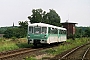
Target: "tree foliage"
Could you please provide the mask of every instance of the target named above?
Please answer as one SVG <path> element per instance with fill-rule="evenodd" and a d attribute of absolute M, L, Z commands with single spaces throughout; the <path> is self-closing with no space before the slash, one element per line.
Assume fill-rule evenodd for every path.
<path fill-rule="evenodd" d="M 90 27 L 88 27 L 85 31 L 85 36 L 90 37 Z"/>
<path fill-rule="evenodd" d="M 47 15 L 46 19 L 47 17 L 49 21 L 49 24 L 53 25 L 60 26 L 60 20 L 61 20 L 59 15 L 55 12 L 56 11 L 52 9 L 51 8 L 49 13 L 47 13 L 46 17 Z"/>
<path fill-rule="evenodd" d="M 33 9 L 32 12 L 33 14 L 30 16 L 27 17 L 29 18 L 31 23 L 34 23 L 43 22 L 43 16 L 45 15 L 45 11 L 44 11 L 41 9 Z"/>
<path fill-rule="evenodd" d="M 9 38 L 11 38 L 13 35 L 13 30 L 12 29 L 8 29 L 3 33 L 5 34 L 4 37 Z"/>
<path fill-rule="evenodd" d="M 23 30 L 19 28 L 9 28 L 3 33 L 5 34 L 4 37 L 6 38 L 10 38 L 14 37 L 19 38 L 25 37 L 25 35 L 24 30 Z"/>
<path fill-rule="evenodd" d="M 32 11 L 32 15 L 27 17 L 29 18 L 29 19 L 31 23 L 38 23 L 42 22 L 43 23 L 47 23 L 52 25 L 61 26 L 60 21 L 61 20 L 59 15 L 57 14 L 55 10 L 51 9 L 50 8 L 48 13 L 46 13 L 46 11 L 41 10 L 43 9 L 33 9 Z"/>
<path fill-rule="evenodd" d="M 4 34 L 4 32 L 8 29 L 5 27 L 0 27 L 0 34 Z"/>
<path fill-rule="evenodd" d="M 28 21 L 24 21 L 23 23 L 23 21 L 19 21 L 19 26 L 20 24 L 19 28 L 25 30 L 25 33 L 27 33 L 28 23 Z"/>
<path fill-rule="evenodd" d="M 7 29 L 4 33 L 5 34 L 4 37 L 7 38 L 13 38 L 11 37 L 21 38 L 26 37 L 27 33 L 28 23 L 27 21 L 23 22 L 24 21 L 19 21 L 19 25 L 21 26 L 17 27 L 12 27 Z"/>
<path fill-rule="evenodd" d="M 28 26 L 28 21 L 24 21 L 23 23 L 23 21 L 19 21 L 19 25 L 21 25 L 19 27 L 22 32 L 19 33 L 24 35 L 20 35 L 23 37 L 27 36 L 27 32 Z"/>
<path fill-rule="evenodd" d="M 76 27 L 76 32 L 75 37 L 79 38 L 82 37 L 90 37 L 90 33 L 89 35 L 90 31 L 90 27 Z"/>

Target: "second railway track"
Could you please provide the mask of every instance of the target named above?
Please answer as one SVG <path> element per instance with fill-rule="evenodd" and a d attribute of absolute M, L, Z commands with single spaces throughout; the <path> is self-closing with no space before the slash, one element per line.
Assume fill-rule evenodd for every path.
<path fill-rule="evenodd" d="M 90 60 L 90 43 L 89 43 L 82 45 L 71 49 L 63 52 L 62 53 L 57 55 L 50 59 L 51 60 Z"/>
<path fill-rule="evenodd" d="M 88 44 L 80 46 L 72 50 L 66 54 L 61 57 L 60 60 L 66 59 L 67 60 L 89 60 L 90 58 L 86 56 L 89 54 L 90 56 L 89 52 L 90 48 L 90 43 L 88 43 Z"/>

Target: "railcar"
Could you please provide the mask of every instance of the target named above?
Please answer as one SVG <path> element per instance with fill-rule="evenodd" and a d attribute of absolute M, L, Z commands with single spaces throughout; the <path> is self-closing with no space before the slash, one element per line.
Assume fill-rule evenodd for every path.
<path fill-rule="evenodd" d="M 27 41 L 28 39 L 28 44 L 30 44 L 30 43 L 35 45 L 36 47 L 37 45 L 38 44 L 49 44 L 58 42 L 62 42 L 67 40 L 67 38 L 66 34 L 67 36 L 66 31 L 68 31 L 64 28 L 55 26 L 49 24 L 41 23 L 32 23 L 34 24 L 29 24 L 28 27 L 28 34 L 27 39 L 28 37 Z"/>

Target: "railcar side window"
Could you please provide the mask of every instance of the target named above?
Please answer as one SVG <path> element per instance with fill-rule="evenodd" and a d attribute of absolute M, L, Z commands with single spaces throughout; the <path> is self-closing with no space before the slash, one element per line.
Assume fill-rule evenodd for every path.
<path fill-rule="evenodd" d="M 64 30 L 62 30 L 62 31 L 64 35 Z"/>
<path fill-rule="evenodd" d="M 58 32 L 59 31 L 55 28 L 51 29 L 51 32 L 49 33 L 53 34 L 57 34 Z"/>
<path fill-rule="evenodd" d="M 65 29 L 65 33 L 66 35 L 66 31 Z"/>
<path fill-rule="evenodd" d="M 29 33 L 33 33 L 33 27 L 29 27 Z"/>
<path fill-rule="evenodd" d="M 59 34 L 62 34 L 62 30 L 59 30 Z"/>
<path fill-rule="evenodd" d="M 58 29 L 55 28 L 54 33 L 55 34 L 59 33 L 58 32 Z"/>
<path fill-rule="evenodd" d="M 47 32 L 47 27 L 42 27 L 42 34 L 46 34 Z"/>
<path fill-rule="evenodd" d="M 63 30 L 63 34 L 65 34 L 65 30 Z"/>
<path fill-rule="evenodd" d="M 49 26 L 48 31 L 49 34 L 51 30 L 51 29 Z"/>
<path fill-rule="evenodd" d="M 62 34 L 62 30 L 59 30 L 59 34 Z"/>
<path fill-rule="evenodd" d="M 61 34 L 66 34 L 66 31 L 65 30 L 61 30 Z"/>
<path fill-rule="evenodd" d="M 61 30 L 61 34 L 63 34 L 63 30 Z"/>

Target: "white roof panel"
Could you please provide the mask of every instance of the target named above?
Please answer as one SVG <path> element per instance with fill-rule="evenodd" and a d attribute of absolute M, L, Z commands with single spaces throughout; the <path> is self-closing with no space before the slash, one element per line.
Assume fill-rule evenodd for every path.
<path fill-rule="evenodd" d="M 42 26 L 46 27 L 50 27 L 59 29 L 66 30 L 66 28 L 59 27 L 48 24 L 42 23 L 32 23 L 34 24 L 29 24 L 29 26 L 38 26 L 36 25 L 40 26 L 44 27 Z"/>

